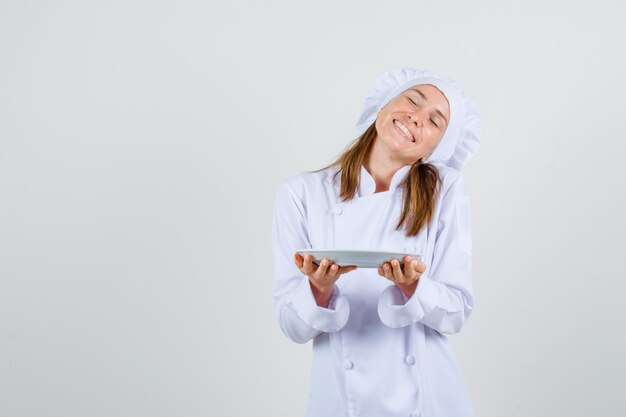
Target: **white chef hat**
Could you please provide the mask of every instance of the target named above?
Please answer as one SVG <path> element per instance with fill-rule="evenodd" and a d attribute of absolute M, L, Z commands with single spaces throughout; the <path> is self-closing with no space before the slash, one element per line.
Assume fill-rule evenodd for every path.
<path fill-rule="evenodd" d="M 447 98 L 450 108 L 450 121 L 439 144 L 428 158 L 423 161 L 433 163 L 439 162 L 461 171 L 466 162 L 477 152 L 480 141 L 480 114 L 477 104 L 472 100 L 464 96 L 462 87 L 455 81 L 449 78 L 436 75 L 427 69 L 421 70 L 408 67 L 401 67 L 389 70 L 376 79 L 374 86 L 365 99 L 356 127 L 357 136 L 362 135 L 369 126 L 373 123 L 382 107 L 405 90 L 413 86 L 421 84 L 431 84 L 438 88 Z"/>

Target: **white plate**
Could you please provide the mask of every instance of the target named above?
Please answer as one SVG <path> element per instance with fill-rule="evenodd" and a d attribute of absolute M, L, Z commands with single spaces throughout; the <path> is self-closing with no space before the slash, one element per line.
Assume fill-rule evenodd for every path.
<path fill-rule="evenodd" d="M 300 255 L 311 254 L 314 258 L 314 263 L 318 264 L 324 258 L 328 259 L 340 266 L 355 265 L 361 268 L 376 268 L 385 262 L 395 258 L 403 265 L 405 256 L 409 256 L 413 259 L 421 259 L 421 254 L 398 252 L 364 251 L 358 250 L 324 250 L 303 249 L 295 251 Z"/>

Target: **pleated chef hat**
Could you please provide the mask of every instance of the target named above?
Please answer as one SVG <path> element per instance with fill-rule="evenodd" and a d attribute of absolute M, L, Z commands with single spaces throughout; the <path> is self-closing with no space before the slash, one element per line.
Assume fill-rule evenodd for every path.
<path fill-rule="evenodd" d="M 424 162 L 435 163 L 439 162 L 461 171 L 467 161 L 478 151 L 480 140 L 480 113 L 476 103 L 463 95 L 463 89 L 455 80 L 437 75 L 427 69 L 421 70 L 408 67 L 402 67 L 389 70 L 377 78 L 373 87 L 365 99 L 356 127 L 357 136 L 362 135 L 369 126 L 373 123 L 382 107 L 398 95 L 410 87 L 421 84 L 431 84 L 438 88 L 447 98 L 450 108 L 450 121 L 439 144 L 428 158 Z"/>

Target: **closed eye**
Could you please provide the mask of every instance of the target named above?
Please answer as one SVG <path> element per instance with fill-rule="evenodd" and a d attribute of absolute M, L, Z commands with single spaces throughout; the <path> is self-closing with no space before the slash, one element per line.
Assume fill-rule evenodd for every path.
<path fill-rule="evenodd" d="M 439 127 L 431 118 L 430 120 L 432 124 L 433 122 L 433 126 L 434 124 L 438 129 Z M 407 97 L 411 103 L 413 103 L 415 105 L 417 104 L 409 97 Z"/>

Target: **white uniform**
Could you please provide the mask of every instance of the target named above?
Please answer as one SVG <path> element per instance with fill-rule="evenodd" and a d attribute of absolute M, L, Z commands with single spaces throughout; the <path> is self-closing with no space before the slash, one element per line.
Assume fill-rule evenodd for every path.
<path fill-rule="evenodd" d="M 365 168 L 361 166 L 360 185 L 354 199 L 343 203 L 339 196 L 340 173 L 333 181 L 334 167 L 315 173 L 298 173 L 279 184 L 273 222 L 272 237 L 274 264 L 273 300 L 279 324 L 285 335 L 299 344 L 313 340 L 313 360 L 307 417 L 396 417 L 400 416 L 443 417 L 472 417 L 473 413 L 463 378 L 446 336 L 460 331 L 473 310 L 471 274 L 471 242 L 469 200 L 461 172 L 443 165 L 436 164 L 443 181 L 432 222 L 415 237 L 406 237 L 404 227 L 395 231 L 402 207 L 402 189 L 397 187 L 411 167 L 407 164 L 394 174 L 389 191 L 375 193 L 375 182 Z M 301 248 L 400 251 L 421 253 L 427 269 L 420 279 L 414 295 L 409 299 L 390 281 L 378 275 L 376 269 L 360 269 L 344 274 L 335 284 L 328 308 L 317 306 L 307 277 L 300 272 L 293 260 L 295 250 Z"/>

